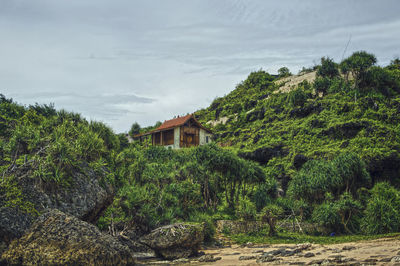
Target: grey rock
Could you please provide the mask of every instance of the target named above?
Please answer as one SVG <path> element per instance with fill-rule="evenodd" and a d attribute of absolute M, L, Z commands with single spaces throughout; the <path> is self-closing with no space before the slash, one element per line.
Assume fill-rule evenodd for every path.
<path fill-rule="evenodd" d="M 205 255 L 201 256 L 198 260 L 200 262 L 214 262 L 218 260 L 221 260 L 221 257 L 215 257 L 212 255 Z"/>
<path fill-rule="evenodd" d="M 179 223 L 161 227 L 154 230 L 150 233 L 139 239 L 139 242 L 146 245 L 155 251 L 159 255 L 164 258 L 172 260 L 174 259 L 185 258 L 196 254 L 200 247 L 200 245 L 203 241 L 204 237 L 204 226 L 201 224 L 196 224 Z"/>
<path fill-rule="evenodd" d="M 400 263 L 400 256 L 394 256 L 391 260 L 391 262 L 396 263 Z"/>
<path fill-rule="evenodd" d="M 253 253 L 264 253 L 264 251 L 262 250 L 257 250 L 255 251 L 251 252 Z"/>
<path fill-rule="evenodd" d="M 312 260 L 312 261 L 307 264 L 309 265 L 318 265 L 324 262 L 324 259 L 319 259 L 315 260 Z"/>
<path fill-rule="evenodd" d="M 0 241 L 7 245 L 14 239 L 21 237 L 26 229 L 30 227 L 33 221 L 34 217 L 30 214 L 21 211 L 15 208 L 5 207 L 0 207 Z"/>
<path fill-rule="evenodd" d="M 278 259 L 271 255 L 263 255 L 258 259 L 256 261 L 257 263 L 261 263 L 268 262 L 276 261 Z"/>
<path fill-rule="evenodd" d="M 63 186 L 52 182 L 45 182 L 39 178 L 33 178 L 30 169 L 22 169 L 18 172 L 14 173 L 16 184 L 21 191 L 25 200 L 33 204 L 34 209 L 39 213 L 43 213 L 50 209 L 57 209 L 65 213 L 91 223 L 96 222 L 99 216 L 102 212 L 112 201 L 113 193 L 113 189 L 111 185 L 100 184 L 107 173 L 105 169 L 103 175 L 96 173 L 86 165 L 82 165 L 79 171 L 74 172 L 71 178 L 72 182 L 67 186 Z M 2 207 L 0 210 L 0 242 L 4 242 L 8 244 L 10 241 L 23 235 L 26 230 L 32 225 L 37 216 L 8 207 Z"/>
<path fill-rule="evenodd" d="M 257 259 L 257 256 L 241 256 L 240 255 L 239 260 L 250 260 Z"/>
<path fill-rule="evenodd" d="M 309 257 L 313 257 L 316 255 L 313 253 L 309 252 L 305 254 L 304 253 L 304 257 L 309 258 Z"/>
<path fill-rule="evenodd" d="M 131 255 L 128 248 L 124 246 L 116 239 L 110 235 L 101 233 L 95 226 L 86 222 L 80 220 L 73 216 L 65 214 L 57 210 L 49 210 L 35 221 L 31 227 L 20 239 L 14 240 L 3 254 L 1 258 L 3 262 L 13 265 L 15 264 L 44 265 L 131 265 L 135 264 L 135 260 Z"/>
<path fill-rule="evenodd" d="M 392 258 L 390 257 L 386 258 L 384 258 L 378 261 L 381 262 L 390 262 Z"/>
<path fill-rule="evenodd" d="M 341 249 L 344 251 L 348 251 L 356 249 L 356 247 L 354 246 L 345 246 Z"/>

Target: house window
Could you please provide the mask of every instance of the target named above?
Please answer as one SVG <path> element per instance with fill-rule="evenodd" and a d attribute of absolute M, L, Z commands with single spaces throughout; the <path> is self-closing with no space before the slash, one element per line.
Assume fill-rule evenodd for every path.
<path fill-rule="evenodd" d="M 209 136 L 206 136 L 206 143 L 209 143 Z"/>

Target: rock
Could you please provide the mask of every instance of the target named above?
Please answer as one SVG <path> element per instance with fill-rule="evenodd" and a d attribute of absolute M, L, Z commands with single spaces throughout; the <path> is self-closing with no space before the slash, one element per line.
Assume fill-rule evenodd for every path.
<path fill-rule="evenodd" d="M 312 244 L 310 243 L 304 243 L 296 245 L 295 250 L 294 248 L 295 253 L 298 253 L 304 250 L 310 249 L 312 246 Z"/>
<path fill-rule="evenodd" d="M 179 258 L 181 259 L 177 259 L 172 262 L 174 263 L 188 263 L 189 261 L 189 259 L 185 258 Z"/>
<path fill-rule="evenodd" d="M 400 263 L 400 256 L 394 256 L 391 260 L 391 262 L 396 263 Z"/>
<path fill-rule="evenodd" d="M 173 259 L 186 258 L 196 254 L 204 238 L 204 226 L 200 224 L 177 223 L 170 225 L 161 227 L 152 231 L 147 235 L 139 239 L 139 242 L 148 246 L 156 252 L 161 257 L 172 260 Z"/>
<path fill-rule="evenodd" d="M 354 246 L 345 246 L 341 249 L 345 251 L 349 251 L 355 249 L 357 248 Z"/>
<path fill-rule="evenodd" d="M 205 255 L 201 256 L 198 260 L 200 262 L 214 262 L 218 260 L 221 260 L 221 257 L 215 257 L 212 255 Z"/>
<path fill-rule="evenodd" d="M 369 265 L 375 265 L 376 263 L 377 261 L 378 263 L 378 259 L 368 258 L 370 259 L 366 259 L 362 262 L 365 264 L 366 263 Z"/>
<path fill-rule="evenodd" d="M 390 257 L 388 258 L 384 258 L 378 261 L 381 262 L 391 262 L 392 257 L 391 259 Z"/>
<path fill-rule="evenodd" d="M 131 252 L 154 253 L 154 251 L 146 245 L 139 242 L 136 231 L 132 230 L 127 230 L 129 231 L 124 232 L 124 234 L 119 234 L 117 238 L 121 243 L 129 248 Z"/>
<path fill-rule="evenodd" d="M 262 164 L 267 164 L 269 160 L 275 157 L 282 157 L 287 155 L 288 153 L 288 149 L 282 145 L 274 145 L 276 146 L 268 147 L 262 147 L 255 150 L 251 152 L 239 152 L 238 155 L 243 158 L 245 159 L 252 160 L 258 162 Z"/>
<path fill-rule="evenodd" d="M 269 262 L 275 261 L 278 259 L 271 255 L 261 255 L 263 256 L 259 256 L 261 257 L 255 261 L 258 263 L 260 263 Z"/>
<path fill-rule="evenodd" d="M 14 240 L 3 254 L 1 258 L 4 262 L 12 265 L 17 264 L 44 265 L 96 265 L 100 264 L 105 265 L 132 265 L 136 263 L 131 255 L 128 248 L 122 245 L 118 240 L 107 234 L 102 233 L 93 225 L 80 220 L 73 216 L 65 214 L 57 210 L 53 209 L 48 211 L 37 219 L 30 228 L 20 239 Z"/>
<path fill-rule="evenodd" d="M 26 213 L 19 210 L 15 208 L 6 207 L 2 207 L 0 210 L 0 243 L 3 242 L 3 245 L 8 245 L 13 239 L 21 237 L 25 230 L 30 227 L 34 218 L 32 215 Z"/>
<path fill-rule="evenodd" d="M 317 264 L 318 265 L 323 263 L 324 261 L 324 259 L 319 259 L 317 260 L 313 260 L 307 264 L 309 265 L 313 265 Z"/>
<path fill-rule="evenodd" d="M 309 257 L 313 257 L 316 255 L 313 253 L 309 252 L 305 254 L 304 257 L 309 258 Z"/>
<path fill-rule="evenodd" d="M 255 245 L 251 242 L 247 242 L 245 246 L 248 247 L 252 247 Z"/>
<path fill-rule="evenodd" d="M 307 263 L 303 262 L 290 262 L 289 265 L 304 265 Z"/>
<path fill-rule="evenodd" d="M 241 256 L 240 255 L 239 260 L 250 260 L 257 259 L 257 256 Z"/>
<path fill-rule="evenodd" d="M 257 250 L 255 251 L 251 252 L 253 253 L 264 253 L 264 251 L 262 250 Z"/>
<path fill-rule="evenodd" d="M 69 214 L 88 222 L 95 222 L 104 209 L 112 202 L 113 192 L 113 188 L 109 185 L 101 185 L 102 179 L 107 175 L 104 169 L 104 176 L 95 172 L 87 166 L 82 165 L 79 171 L 72 173 L 71 181 L 73 180 L 69 185 L 63 186 L 50 181 L 46 183 L 39 178 L 34 178 L 29 169 L 23 169 L 18 172 L 14 173 L 14 177 L 5 177 L 15 179 L 16 184 L 24 197 L 24 201 L 32 203 L 33 208 L 39 213 L 43 213 L 50 209 L 57 209 L 67 214 Z M 30 227 L 32 222 L 38 217 L 28 213 L 16 210 L 10 207 L 2 207 L 0 210 L 0 242 L 4 242 L 8 243 L 13 239 L 20 237 Z"/>

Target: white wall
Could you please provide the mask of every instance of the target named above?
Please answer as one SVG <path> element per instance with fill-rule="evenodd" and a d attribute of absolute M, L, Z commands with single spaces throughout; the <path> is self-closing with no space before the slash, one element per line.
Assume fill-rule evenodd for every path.
<path fill-rule="evenodd" d="M 180 148 L 180 127 L 176 127 L 175 129 L 174 127 L 174 141 L 173 148 L 178 149 Z"/>
<path fill-rule="evenodd" d="M 212 134 L 208 133 L 208 132 L 201 128 L 200 130 L 199 137 L 199 145 L 204 145 L 212 142 L 211 138 L 212 136 Z M 208 143 L 206 142 L 206 138 L 208 135 Z"/>

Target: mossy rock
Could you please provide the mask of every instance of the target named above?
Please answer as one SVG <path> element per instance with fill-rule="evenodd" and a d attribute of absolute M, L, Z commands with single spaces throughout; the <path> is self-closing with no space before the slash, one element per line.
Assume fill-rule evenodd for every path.
<path fill-rule="evenodd" d="M 135 261 L 131 255 L 129 249 L 112 236 L 102 233 L 93 225 L 80 220 L 73 216 L 68 215 L 53 209 L 39 217 L 29 230 L 19 239 L 13 241 L 8 248 L 2 255 L 0 263 L 15 265 L 119 265 L 134 265 Z"/>
<path fill-rule="evenodd" d="M 186 258 L 197 253 L 200 246 L 204 239 L 204 224 L 186 223 L 177 223 L 175 224 L 169 225 L 158 228 L 154 230 L 149 234 L 140 239 L 140 242 L 150 247 L 160 256 L 167 259 L 171 259 Z"/>

